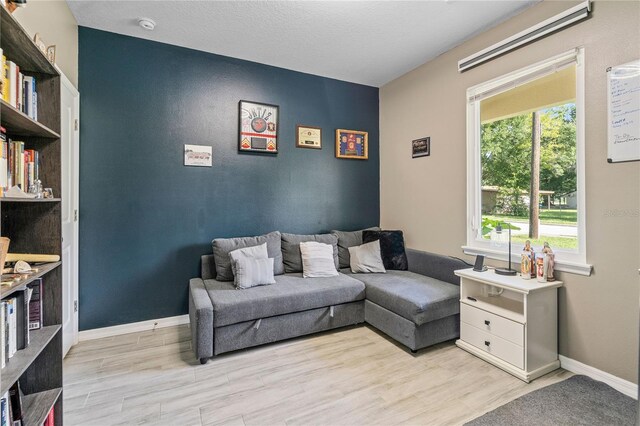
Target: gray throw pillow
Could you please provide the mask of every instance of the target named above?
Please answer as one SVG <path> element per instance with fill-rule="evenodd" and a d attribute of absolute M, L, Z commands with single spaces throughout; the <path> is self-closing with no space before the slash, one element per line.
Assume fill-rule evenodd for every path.
<path fill-rule="evenodd" d="M 352 273 L 386 273 L 381 254 L 380 241 L 378 240 L 358 246 L 349 248 L 350 256 L 350 266 Z"/>
<path fill-rule="evenodd" d="M 338 237 L 338 245 L 339 267 L 342 268 L 350 268 L 350 260 L 349 247 L 359 246 L 363 244 L 363 231 L 365 230 L 380 231 L 380 227 L 373 227 L 362 230 L 352 231 L 342 231 L 334 230 L 330 232 Z"/>
<path fill-rule="evenodd" d="M 238 260 L 243 258 L 266 259 L 268 258 L 267 246 L 266 242 L 258 246 L 247 247 L 239 249 L 234 250 L 228 253 L 231 260 L 231 264 L 232 270 L 235 278 L 236 275 L 235 266 Z"/>
<path fill-rule="evenodd" d="M 228 253 L 239 248 L 257 246 L 267 242 L 267 247 L 268 257 L 274 258 L 274 275 L 280 275 L 284 273 L 284 266 L 282 261 L 281 240 L 281 236 L 280 232 L 276 231 L 261 236 L 223 239 L 217 239 L 213 240 L 213 251 L 216 273 L 216 280 L 221 281 L 233 281 L 234 277 L 231 265 L 231 260 Z"/>
<path fill-rule="evenodd" d="M 236 273 L 234 280 L 235 286 L 239 289 L 244 289 L 262 285 L 275 284 L 274 273 L 273 268 L 274 262 L 273 258 L 259 259 L 248 257 L 241 257 L 235 262 L 234 269 Z"/>
<path fill-rule="evenodd" d="M 282 233 L 282 239 L 281 244 L 283 257 L 284 269 L 286 273 L 299 272 L 303 272 L 303 267 L 300 249 L 300 242 L 315 241 L 333 246 L 334 262 L 337 270 L 339 266 L 337 240 L 338 242 L 337 236 L 329 234 L 303 235 Z"/>

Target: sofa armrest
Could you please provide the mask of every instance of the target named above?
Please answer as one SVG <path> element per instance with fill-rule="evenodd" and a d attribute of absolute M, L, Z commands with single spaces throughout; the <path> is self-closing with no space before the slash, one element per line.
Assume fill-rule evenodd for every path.
<path fill-rule="evenodd" d="M 460 281 L 459 277 L 454 274 L 454 270 L 469 268 L 469 265 L 459 259 L 432 253 L 411 249 L 406 249 L 409 271 L 434 278 L 443 281 L 453 284 L 459 285 Z"/>
<path fill-rule="evenodd" d="M 204 285 L 204 281 L 199 278 L 190 279 L 189 288 L 189 312 L 192 342 L 192 346 L 197 358 L 201 360 L 209 358 L 213 356 L 213 307 L 210 298 Z"/>

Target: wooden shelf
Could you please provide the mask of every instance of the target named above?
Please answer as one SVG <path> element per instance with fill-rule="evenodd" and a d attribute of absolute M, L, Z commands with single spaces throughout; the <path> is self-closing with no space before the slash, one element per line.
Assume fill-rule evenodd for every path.
<path fill-rule="evenodd" d="M 0 32 L 0 40 L 3 53 L 7 58 L 20 66 L 21 70 L 31 72 L 48 74 L 58 76 L 59 72 L 48 60 L 44 54 L 40 51 L 26 31 L 4 7 L 0 7 L 0 15 L 1 19 Z"/>
<path fill-rule="evenodd" d="M 27 285 L 35 280 L 35 279 L 40 278 L 54 269 L 61 265 L 61 262 L 54 262 L 38 265 L 32 265 L 32 267 L 36 267 L 40 270 L 38 272 L 33 274 L 27 278 L 14 283 L 9 286 L 3 285 L 1 291 L 0 296 L 1 300 L 8 296 L 17 291 L 24 290 Z"/>
<path fill-rule="evenodd" d="M 18 110 L 2 99 L 0 99 L 0 114 L 2 126 L 6 129 L 8 134 L 12 136 L 37 137 L 52 139 L 56 139 L 60 138 L 60 134 L 52 130 Z"/>
<path fill-rule="evenodd" d="M 0 395 L 4 394 L 20 377 L 48 344 L 61 329 L 61 325 L 42 327 L 41 329 L 30 331 L 30 343 L 25 349 L 17 351 L 15 355 L 6 362 L 6 366 L 1 371 L 2 381 L 0 385 Z"/>
<path fill-rule="evenodd" d="M 46 418 L 51 409 L 62 393 L 62 388 L 56 388 L 54 389 L 23 396 L 23 426 L 41 426 Z"/>
<path fill-rule="evenodd" d="M 59 198 L 45 198 L 41 199 L 27 198 L 20 198 L 2 197 L 1 199 L 0 197 L 0 202 L 24 203 L 48 203 L 59 202 L 62 200 Z"/>

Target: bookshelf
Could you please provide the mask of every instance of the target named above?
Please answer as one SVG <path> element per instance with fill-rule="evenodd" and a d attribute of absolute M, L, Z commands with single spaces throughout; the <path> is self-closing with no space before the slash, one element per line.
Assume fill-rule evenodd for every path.
<path fill-rule="evenodd" d="M 23 426 L 41 426 L 53 406 L 55 413 L 55 426 L 63 425 L 62 328 L 62 271 L 61 262 L 36 265 L 38 272 L 10 286 L 3 286 L 0 295 L 2 299 L 11 298 L 23 291 L 29 283 L 38 278 L 42 278 L 42 327 L 29 333 L 29 345 L 17 351 L 0 372 L 0 397 L 17 381 L 25 395 L 22 399 Z M 37 150 L 39 154 L 39 177 L 45 187 L 52 188 L 55 194 L 61 194 L 61 124 L 60 75 L 56 69 L 39 50 L 28 34 L 4 7 L 0 7 L 0 45 L 6 57 L 20 66 L 20 72 L 36 78 L 38 98 L 38 119 L 34 120 L 0 98 L 0 121 L 10 139 L 25 142 L 25 149 Z M 11 238 L 9 252 L 18 253 L 61 254 L 62 238 L 60 198 L 46 199 L 22 199 L 0 198 L 0 236 Z"/>

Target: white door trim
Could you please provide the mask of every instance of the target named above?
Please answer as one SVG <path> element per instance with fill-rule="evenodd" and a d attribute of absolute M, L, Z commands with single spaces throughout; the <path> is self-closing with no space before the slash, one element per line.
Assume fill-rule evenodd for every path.
<path fill-rule="evenodd" d="M 67 200 L 71 205 L 71 211 L 79 212 L 79 134 L 80 94 L 76 87 L 72 83 L 56 65 L 56 67 L 60 74 L 61 90 L 64 88 L 71 93 L 74 99 L 74 109 L 76 113 L 77 124 L 75 127 L 71 137 L 72 142 L 76 148 L 73 151 L 73 158 L 70 160 L 78 167 L 73 174 L 72 184 L 74 189 L 70 192 L 74 195 L 72 200 Z M 78 216 L 77 214 L 72 218 L 74 239 L 72 243 L 74 248 L 73 252 L 75 268 L 71 270 L 73 288 L 71 289 L 73 293 L 73 299 L 76 305 L 73 314 L 73 346 L 79 342 L 79 324 L 77 303 L 79 295 L 78 270 L 79 236 L 79 227 Z"/>

